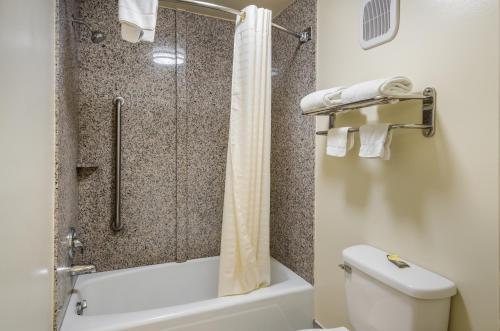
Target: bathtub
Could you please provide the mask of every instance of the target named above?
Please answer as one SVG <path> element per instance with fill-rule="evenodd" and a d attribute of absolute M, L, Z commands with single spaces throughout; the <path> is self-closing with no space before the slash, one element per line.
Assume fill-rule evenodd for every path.
<path fill-rule="evenodd" d="M 184 263 L 172 263 L 84 275 L 78 278 L 61 327 L 61 331 L 97 331 L 120 330 L 161 331 L 165 330 L 186 331 L 292 331 L 313 327 L 313 289 L 311 285 L 276 260 L 271 260 L 272 282 L 270 287 L 260 289 L 248 294 L 218 298 L 217 293 L 218 269 L 219 257 L 212 257 L 188 261 Z M 76 314 L 76 303 L 85 299 L 88 305 L 81 316 Z"/>

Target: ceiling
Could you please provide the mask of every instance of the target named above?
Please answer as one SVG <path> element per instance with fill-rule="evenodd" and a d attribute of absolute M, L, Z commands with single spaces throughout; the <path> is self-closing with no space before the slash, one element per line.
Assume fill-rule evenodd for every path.
<path fill-rule="evenodd" d="M 239 10 L 249 5 L 253 4 L 259 7 L 264 7 L 273 10 L 273 16 L 277 16 L 280 12 L 293 2 L 295 0 L 202 0 L 205 1 Z M 179 3 L 174 0 L 160 0 L 161 6 L 177 9 L 187 10 L 191 12 L 228 19 L 234 20 L 234 16 L 220 11 L 202 8 L 195 6 L 191 6 Z"/>

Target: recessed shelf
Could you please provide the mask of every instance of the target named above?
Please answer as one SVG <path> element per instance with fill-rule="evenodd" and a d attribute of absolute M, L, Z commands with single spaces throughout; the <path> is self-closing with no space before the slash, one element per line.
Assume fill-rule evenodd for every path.
<path fill-rule="evenodd" d="M 77 170 L 78 181 L 79 180 L 81 180 L 87 178 L 98 169 L 98 166 L 96 165 L 88 165 L 78 164 L 76 168 Z"/>

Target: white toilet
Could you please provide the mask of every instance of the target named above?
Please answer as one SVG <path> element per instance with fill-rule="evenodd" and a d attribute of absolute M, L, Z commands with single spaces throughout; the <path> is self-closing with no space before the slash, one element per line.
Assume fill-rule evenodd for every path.
<path fill-rule="evenodd" d="M 358 245 L 347 248 L 343 252 L 344 264 L 340 266 L 345 270 L 345 286 L 349 319 L 355 331 L 447 331 L 448 325 L 451 297 L 456 294 L 456 288 L 453 282 L 441 276 L 408 262 L 409 267 L 400 268 L 388 260 L 388 253 L 367 245 Z M 350 331 L 345 328 L 335 328 L 331 331 Z"/>

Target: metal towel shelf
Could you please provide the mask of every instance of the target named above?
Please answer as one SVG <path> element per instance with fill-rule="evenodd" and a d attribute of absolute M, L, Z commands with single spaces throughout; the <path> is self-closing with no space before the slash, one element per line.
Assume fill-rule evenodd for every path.
<path fill-rule="evenodd" d="M 432 137 L 435 133 L 436 103 L 436 91 L 434 88 L 428 87 L 421 93 L 410 94 L 406 96 L 394 97 L 384 97 L 380 96 L 375 98 L 352 103 L 344 104 L 307 111 L 303 111 L 302 115 L 315 116 L 330 116 L 329 128 L 333 128 L 335 124 L 336 115 L 358 109 L 377 105 L 396 104 L 400 102 L 411 100 L 422 100 L 422 124 L 390 124 L 390 129 L 417 129 L 422 130 L 422 134 L 426 137 Z M 316 135 L 327 135 L 327 131 L 317 131 Z M 360 128 L 351 128 L 348 132 L 358 132 Z"/>

